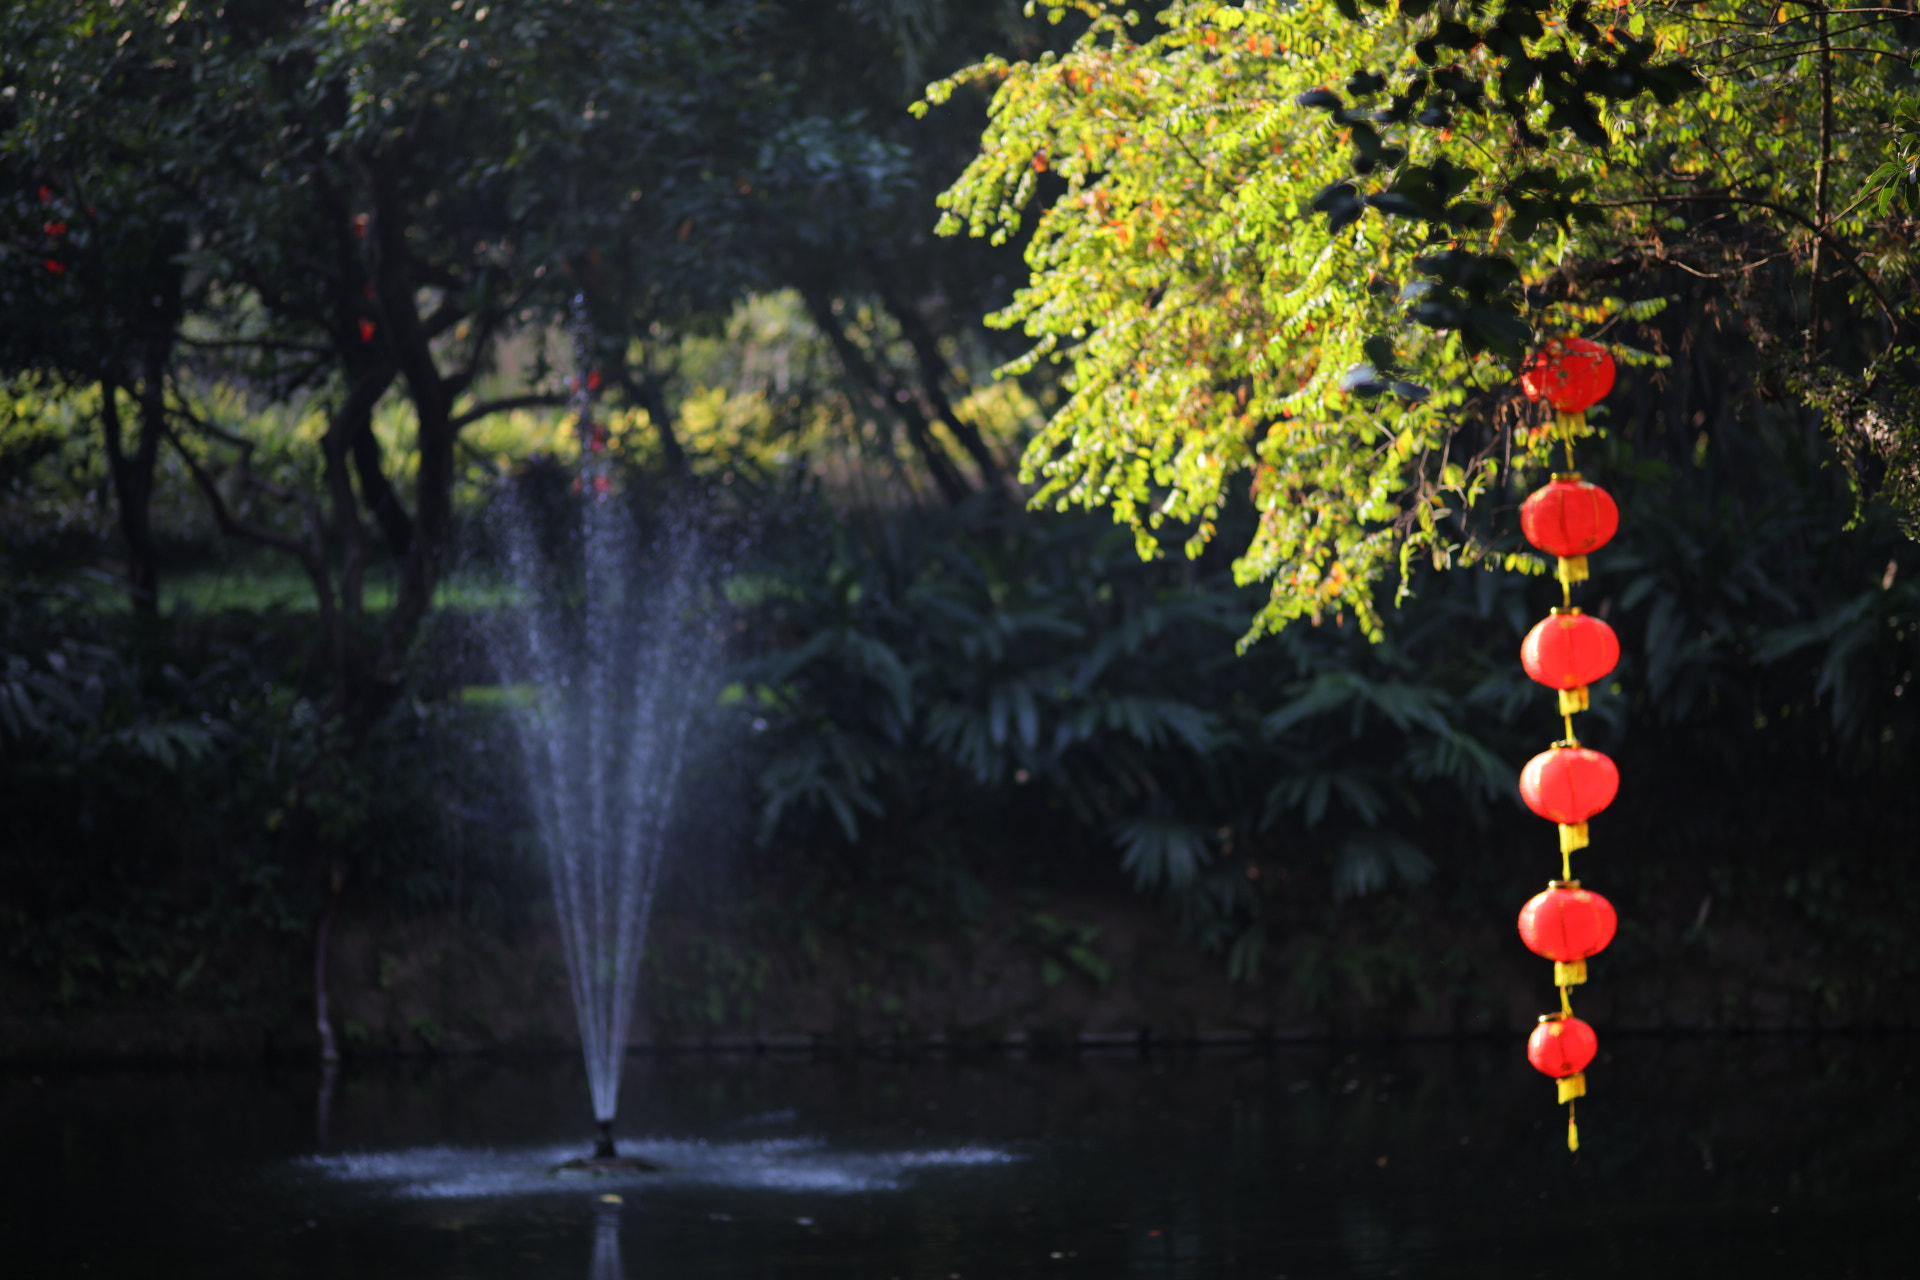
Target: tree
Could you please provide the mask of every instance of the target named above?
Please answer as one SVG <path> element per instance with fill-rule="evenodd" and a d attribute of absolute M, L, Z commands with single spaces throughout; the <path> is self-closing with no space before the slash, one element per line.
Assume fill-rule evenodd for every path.
<path fill-rule="evenodd" d="M 1015 353 L 976 320 L 1011 284 L 1012 255 L 930 235 L 935 195 L 964 167 L 978 130 L 977 109 L 949 113 L 937 122 L 914 121 L 905 110 L 928 74 L 943 74 L 987 53 L 1036 53 L 1061 34 L 1023 15 L 1014 4 L 979 5 L 942 0 L 866 0 L 853 4 L 791 0 L 764 8 L 749 34 L 752 62 L 783 89 L 746 122 L 755 148 L 731 178 L 728 204 L 702 216 L 726 225 L 727 235 L 706 237 L 710 273 L 763 293 L 792 289 L 832 355 L 833 379 L 849 404 L 848 424 L 871 423 L 887 454 L 902 435 L 920 471 L 949 503 L 1004 486 L 1008 462 L 964 403 L 977 375 Z M 656 330 L 653 306 L 625 299 L 626 319 L 597 310 L 597 326 L 648 361 L 675 335 L 671 325 Z M 667 412 L 660 368 L 647 364 L 622 380 L 658 425 Z"/>
<path fill-rule="evenodd" d="M 147 364 L 147 401 L 165 408 L 163 430 L 225 530 L 293 556 L 311 579 L 335 679 L 329 717 L 357 736 L 398 696 L 408 649 L 431 605 L 451 534 L 456 449 L 462 427 L 506 406 L 562 401 L 557 387 L 476 403 L 473 394 L 505 334 L 552 324 L 610 265 L 669 299 L 712 296 L 687 286 L 703 265 L 697 227 L 737 136 L 733 116 L 754 102 L 734 51 L 753 16 L 744 6 L 688 0 L 548 0 L 499 7 L 396 2 L 322 9 L 285 0 L 233 4 L 27 5 L 13 19 L 22 36 L 8 148 L 28 161 L 41 137 L 69 137 L 81 156 L 108 155 L 131 198 L 121 215 L 129 233 L 153 234 L 154 213 L 185 210 L 159 263 L 177 273 L 191 265 L 202 302 L 192 317 L 200 380 L 239 376 L 277 399 L 314 392 L 332 401 L 311 488 L 270 478 L 251 465 L 258 444 L 239 423 L 213 421 L 163 354 Z M 390 480 L 370 425 L 378 402 L 401 389 L 415 417 L 417 460 L 408 504 Z M 400 566 L 395 602 L 377 622 L 367 616 L 363 576 L 378 547 L 365 528 L 370 518 Z M 103 125 L 76 132 L 106 105 L 127 119 L 137 103 L 146 132 L 118 142 Z M 56 45 L 93 59 L 87 76 L 45 52 Z M 125 320 L 128 289 L 101 298 L 101 313 Z"/>
<path fill-rule="evenodd" d="M 1527 418 L 1512 385 L 1519 359 L 1553 334 L 1596 325 L 1628 363 L 1660 363 L 1618 339 L 1662 306 L 1658 294 L 1627 300 L 1667 260 L 1667 231 L 1682 205 L 1736 204 L 1799 224 L 1827 299 L 1825 250 L 1846 256 L 1823 195 L 1804 211 L 1754 195 L 1735 200 L 1665 162 L 1734 133 L 1835 183 L 1845 163 L 1863 180 L 1884 153 L 1884 102 L 1850 117 L 1856 149 L 1834 148 L 1843 78 L 1814 77 L 1821 109 L 1809 112 L 1804 83 L 1782 95 L 1780 111 L 1799 131 L 1729 123 L 1754 102 L 1759 51 L 1688 61 L 1737 20 L 1751 36 L 1772 33 L 1739 5 L 1622 10 L 1606 24 L 1586 3 L 1486 6 L 1405 0 L 1394 9 L 1362 10 L 1349 0 L 1296 4 L 1173 3 L 1157 14 L 1158 33 L 1107 3 L 1074 4 L 1092 23 L 1067 54 L 1014 64 L 990 59 L 930 89 L 935 105 L 962 83 L 996 83 L 990 123 L 973 164 L 945 196 L 944 230 L 1003 240 L 1031 226 L 1028 285 L 992 320 L 1037 340 L 1015 371 L 1049 358 L 1066 364 L 1069 397 L 1025 456 L 1043 503 L 1108 507 L 1154 555 L 1166 530 L 1181 529 L 1188 555 L 1206 546 L 1240 482 L 1261 516 L 1235 572 L 1272 588 L 1248 640 L 1298 617 L 1350 610 L 1377 636 L 1374 588 L 1418 552 L 1443 565 L 1482 562 L 1495 550 L 1467 519 L 1484 495 L 1504 489 L 1509 449 L 1522 464 L 1544 462 L 1546 435 L 1511 431 Z M 1857 84 L 1881 78 L 1904 15 L 1858 30 Z M 1875 298 L 1895 345 L 1910 321 Z M 1723 218 L 1707 238 L 1739 239 Z M 1792 46 L 1796 58 L 1825 47 L 1811 39 Z M 1880 292 L 1860 276 L 1857 300 Z"/>
<path fill-rule="evenodd" d="M 1659 112 L 1639 112 L 1620 121 L 1620 155 L 1592 203 L 1608 215 L 1588 252 L 1590 274 L 1623 280 L 1674 267 L 1717 283 L 1719 308 L 1699 317 L 1718 328 L 1732 321 L 1756 358 L 1754 387 L 1767 398 L 1797 401 L 1820 411 L 1863 493 L 1877 486 L 1905 514 L 1909 532 L 1920 532 L 1920 397 L 1915 390 L 1915 262 L 1909 247 L 1919 207 L 1914 138 L 1920 119 L 1920 18 L 1898 7 L 1722 3 L 1698 10 L 1679 5 L 1651 10 L 1645 22 L 1668 47 L 1684 49 L 1699 68 L 1708 89 Z"/>
<path fill-rule="evenodd" d="M 68 5 L 63 22 L 49 23 L 34 9 L 16 9 L 0 20 L 0 177 L 8 189 L 0 238 L 0 376 L 39 375 L 57 390 L 97 386 L 100 434 L 124 552 L 129 600 L 136 613 L 153 614 L 159 606 L 159 559 L 150 518 L 156 468 L 167 427 L 167 381 L 189 299 L 183 257 L 191 225 L 190 211 L 177 194 L 155 186 L 141 158 L 164 144 L 146 100 L 150 85 L 133 70 L 158 58 L 164 43 L 142 29 L 140 43 L 111 44 L 97 34 L 98 12 Z M 47 110 L 57 96 L 85 99 L 86 111 Z M 125 425 L 123 397 L 133 409 L 135 431 Z"/>

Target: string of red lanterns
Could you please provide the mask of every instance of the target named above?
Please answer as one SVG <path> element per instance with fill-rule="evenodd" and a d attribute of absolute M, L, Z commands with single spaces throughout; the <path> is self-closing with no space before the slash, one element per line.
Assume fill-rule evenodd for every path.
<path fill-rule="evenodd" d="M 1597 1052 L 1597 1037 L 1590 1025 L 1573 1015 L 1570 988 L 1587 982 L 1587 959 L 1605 949 L 1617 930 L 1617 914 L 1610 903 L 1572 878 L 1572 854 L 1589 844 L 1588 820 L 1611 804 L 1619 789 L 1619 772 L 1610 757 L 1579 744 L 1572 716 L 1589 708 L 1588 686 L 1610 674 L 1621 656 L 1618 638 L 1605 621 L 1584 614 L 1572 604 L 1572 585 L 1588 578 L 1587 555 L 1602 548 L 1618 530 L 1618 509 L 1611 496 L 1573 471 L 1573 439 L 1585 429 L 1585 413 L 1612 390 L 1616 375 L 1613 359 L 1601 345 L 1576 337 L 1555 340 L 1539 353 L 1519 381 L 1527 397 L 1553 406 L 1569 469 L 1527 498 L 1521 509 L 1522 533 L 1533 546 L 1555 557 L 1564 601 L 1530 631 L 1521 645 L 1521 661 L 1530 679 L 1556 691 L 1565 736 L 1528 762 L 1520 775 L 1521 798 L 1534 813 L 1558 825 L 1562 875 L 1522 908 L 1517 927 L 1528 949 L 1553 962 L 1561 1010 L 1541 1017 L 1527 1044 L 1529 1063 L 1557 1082 L 1558 1101 L 1568 1104 L 1568 1150 L 1579 1149 L 1574 1101 L 1586 1093 L 1585 1071 Z"/>

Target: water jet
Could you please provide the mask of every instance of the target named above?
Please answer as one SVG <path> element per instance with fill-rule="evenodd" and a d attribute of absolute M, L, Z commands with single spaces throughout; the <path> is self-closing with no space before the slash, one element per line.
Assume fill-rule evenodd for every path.
<path fill-rule="evenodd" d="M 544 849 L 580 1035 L 597 1135 L 592 1154 L 560 1166 L 563 1171 L 628 1172 L 658 1168 L 649 1162 L 620 1156 L 612 1136 L 622 1066 L 653 901 L 692 718 L 706 697 L 716 648 L 698 605 L 698 542 L 683 526 L 643 537 L 609 467 L 605 434 L 593 424 L 589 339 L 579 323 L 581 366 L 574 385 L 582 464 L 563 509 L 558 542 L 517 495 L 505 501 L 505 547 L 520 604 L 505 612 L 490 641 L 501 680 L 531 692 L 516 705 L 512 719 L 540 843 Z"/>

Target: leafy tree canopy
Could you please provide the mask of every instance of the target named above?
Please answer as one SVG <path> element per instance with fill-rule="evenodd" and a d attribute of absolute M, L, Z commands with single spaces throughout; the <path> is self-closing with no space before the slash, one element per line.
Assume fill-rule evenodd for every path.
<path fill-rule="evenodd" d="M 1065 363 L 1070 395 L 1025 456 L 1042 503 L 1107 507 L 1155 555 L 1165 530 L 1183 529 L 1189 556 L 1209 543 L 1235 482 L 1244 476 L 1261 518 L 1235 572 L 1272 589 L 1248 639 L 1302 616 L 1349 610 L 1377 637 L 1376 586 L 1420 552 L 1440 565 L 1485 562 L 1494 551 L 1465 515 L 1514 466 L 1544 462 L 1552 441 L 1543 432 L 1510 433 L 1528 415 L 1513 383 L 1521 359 L 1556 334 L 1592 329 L 1628 364 L 1662 361 L 1622 341 L 1662 300 L 1627 283 L 1667 263 L 1742 279 L 1777 263 L 1806 264 L 1797 309 L 1775 304 L 1762 327 L 1806 328 L 1805 361 L 1784 389 L 1810 397 L 1860 350 L 1831 336 L 1845 307 L 1882 325 L 1878 366 L 1827 397 L 1843 430 L 1899 381 L 1911 313 L 1902 307 L 1899 202 L 1912 199 L 1910 174 L 1888 159 L 1894 121 L 1913 113 L 1912 20 L 1902 11 L 1712 4 L 1607 8 L 1533 0 L 1498 5 L 1411 0 L 1363 10 L 1351 0 L 1176 1 L 1148 21 L 1105 0 L 1048 0 L 1053 18 L 1078 9 L 1089 27 L 1067 53 L 1015 64 L 990 58 L 928 91 L 937 104 L 965 82 L 997 85 L 980 153 L 944 198 L 944 230 L 1003 240 L 1030 228 L 1029 282 L 993 320 L 1036 340 L 1016 370 L 1048 358 Z"/>

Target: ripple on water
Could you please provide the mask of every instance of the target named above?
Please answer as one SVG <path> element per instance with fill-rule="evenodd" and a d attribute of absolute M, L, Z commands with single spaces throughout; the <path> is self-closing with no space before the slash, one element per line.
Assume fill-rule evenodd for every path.
<path fill-rule="evenodd" d="M 298 1163 L 335 1181 L 378 1189 L 399 1198 L 435 1200 L 521 1196 L 580 1191 L 583 1183 L 627 1190 L 697 1186 L 811 1193 L 842 1194 L 899 1190 L 921 1171 L 1007 1164 L 1017 1158 L 1003 1150 L 974 1146 L 888 1152 L 837 1152 L 817 1138 L 779 1138 L 740 1142 L 656 1139 L 623 1142 L 621 1151 L 662 1165 L 660 1173 L 557 1176 L 552 1169 L 580 1153 L 577 1145 L 502 1150 L 441 1146 L 308 1157 Z"/>

